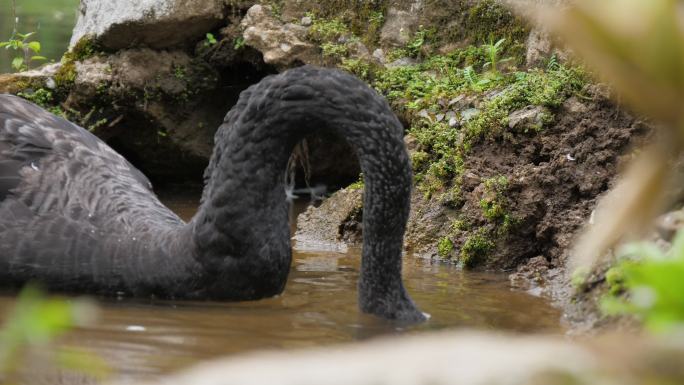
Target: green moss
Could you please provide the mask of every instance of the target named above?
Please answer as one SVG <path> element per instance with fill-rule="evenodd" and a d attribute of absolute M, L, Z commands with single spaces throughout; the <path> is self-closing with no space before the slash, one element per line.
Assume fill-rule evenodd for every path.
<path fill-rule="evenodd" d="M 52 106 L 54 102 L 54 97 L 52 91 L 43 88 L 39 88 L 32 92 L 28 91 L 23 91 L 18 93 L 17 96 L 21 97 L 34 103 L 46 109 Z"/>
<path fill-rule="evenodd" d="M 577 291 L 581 290 L 585 288 L 591 273 L 590 269 L 587 267 L 580 267 L 573 271 L 571 275 L 571 284 Z"/>
<path fill-rule="evenodd" d="M 617 295 L 625 291 L 625 276 L 623 268 L 620 266 L 616 266 L 611 268 L 606 272 L 605 276 L 606 282 L 608 286 L 608 290 L 609 294 L 613 295 Z"/>
<path fill-rule="evenodd" d="M 451 224 L 451 228 L 452 230 L 457 232 L 468 231 L 470 230 L 472 226 L 469 221 L 465 218 L 461 218 L 454 220 Z"/>
<path fill-rule="evenodd" d="M 317 19 L 332 20 L 336 20 L 345 25 L 345 28 L 348 32 L 360 37 L 363 42 L 368 45 L 372 45 L 376 43 L 379 38 L 381 28 L 384 22 L 384 17 L 387 8 L 388 0 L 371 0 L 367 1 L 349 0 L 323 0 L 309 3 L 306 10 Z"/>
<path fill-rule="evenodd" d="M 514 57 L 519 64 L 524 63 L 525 47 L 525 42 L 529 33 L 529 28 L 523 19 L 515 14 L 499 0 L 483 0 L 478 3 L 469 10 L 465 29 L 475 43 L 480 44 L 491 43 L 503 38 L 507 40 L 503 50 L 507 56 Z"/>
<path fill-rule="evenodd" d="M 466 124 L 466 133 L 470 142 L 480 139 L 484 136 L 497 136 L 508 126 L 508 117 L 512 111 L 531 105 L 544 106 L 554 109 L 561 105 L 569 96 L 580 91 L 586 83 L 586 74 L 581 68 L 560 66 L 558 69 L 549 71 L 539 70 L 532 70 L 528 72 L 521 72 L 513 74 L 513 78 L 509 79 L 510 85 L 499 94 L 484 104 L 479 115 Z M 548 116 L 544 121 L 549 122 L 553 120 L 553 116 Z"/>
<path fill-rule="evenodd" d="M 360 190 L 364 188 L 364 183 L 363 174 L 362 172 L 359 176 L 359 179 L 355 182 L 349 185 L 348 188 L 354 190 Z"/>
<path fill-rule="evenodd" d="M 450 254 L 454 247 L 453 243 L 449 237 L 444 237 L 439 240 L 438 245 L 438 255 L 443 258 L 447 258 Z"/>
<path fill-rule="evenodd" d="M 75 61 L 67 59 L 66 61 L 63 57 L 61 66 L 54 76 L 55 84 L 56 82 L 57 87 L 64 88 L 70 88 L 75 81 L 77 75 Z"/>
<path fill-rule="evenodd" d="M 327 57 L 339 60 L 342 60 L 349 52 L 349 47 L 345 44 L 326 42 L 321 45 L 322 52 L 324 57 Z"/>
<path fill-rule="evenodd" d="M 335 41 L 343 36 L 351 34 L 351 33 L 347 25 L 341 20 L 337 18 L 333 19 L 325 19 L 317 18 L 314 14 L 309 14 L 312 19 L 312 24 L 309 30 L 309 36 L 314 42 L 323 43 L 329 43 Z"/>
<path fill-rule="evenodd" d="M 65 56 L 71 61 L 82 61 L 94 56 L 98 55 L 102 50 L 101 46 L 97 42 L 92 36 L 86 35 L 77 42 Z"/>
<path fill-rule="evenodd" d="M 489 238 L 487 230 L 484 228 L 480 228 L 468 237 L 461 248 L 460 253 L 460 260 L 465 268 L 473 268 L 483 263 L 495 245 Z"/>
<path fill-rule="evenodd" d="M 353 59 L 345 58 L 340 65 L 340 69 L 341 68 L 347 71 L 364 80 L 369 81 L 373 70 L 373 66 L 368 62 L 364 60 L 360 59 Z"/>
<path fill-rule="evenodd" d="M 508 209 L 509 203 L 506 195 L 508 188 L 508 178 L 503 175 L 490 178 L 484 180 L 484 195 L 479 204 L 482 210 L 483 217 L 489 221 L 496 225 L 501 225 L 501 229 L 507 233 L 514 221 L 512 215 L 508 213 Z"/>

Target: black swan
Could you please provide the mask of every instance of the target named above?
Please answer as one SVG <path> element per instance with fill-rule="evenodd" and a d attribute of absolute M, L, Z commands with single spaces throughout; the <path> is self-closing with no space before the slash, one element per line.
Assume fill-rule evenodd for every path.
<path fill-rule="evenodd" d="M 284 174 L 293 147 L 306 135 L 319 130 L 335 132 L 355 147 L 365 178 L 362 263 L 358 288 L 360 310 L 386 318 L 413 321 L 425 319 L 410 298 L 401 281 L 402 241 L 408 214 L 412 176 L 401 125 L 384 99 L 357 78 L 339 71 L 302 66 L 267 78 L 244 91 L 217 131 L 214 151 L 205 174 L 205 186 L 199 211 L 189 223 L 184 222 L 157 199 L 147 178 L 115 151 L 86 130 L 15 96 L 0 95 L 0 285 L 15 287 L 34 280 L 51 290 L 107 295 L 154 296 L 158 298 L 195 299 L 252 300 L 276 295 L 283 292 L 291 262 L 291 251 Z"/>

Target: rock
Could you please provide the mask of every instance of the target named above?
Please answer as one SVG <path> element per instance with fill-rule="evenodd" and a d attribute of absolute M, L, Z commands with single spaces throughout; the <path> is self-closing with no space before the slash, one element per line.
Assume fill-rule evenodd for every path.
<path fill-rule="evenodd" d="M 260 51 L 263 55 L 264 61 L 281 69 L 287 68 L 298 62 L 314 64 L 318 61 L 318 51 L 314 45 L 306 41 L 307 27 L 290 23 L 286 24 L 274 17 L 269 6 L 255 5 L 248 10 L 240 25 L 244 28 L 243 37 L 246 43 Z"/>
<path fill-rule="evenodd" d="M 327 199 L 318 207 L 311 206 L 297 218 L 297 231 L 293 239 L 297 241 L 296 248 L 318 248 L 333 249 L 344 248 L 347 243 L 355 243 L 361 240 L 361 227 L 348 226 L 350 221 L 359 222 L 359 215 L 362 203 L 362 189 L 345 188 L 339 191 Z M 346 231 L 353 228 L 353 234 Z"/>
<path fill-rule="evenodd" d="M 305 27 L 308 27 L 312 25 L 312 18 L 308 16 L 302 17 L 300 24 Z"/>
<path fill-rule="evenodd" d="M 378 48 L 374 50 L 372 54 L 372 58 L 378 63 L 383 65 L 386 63 L 386 59 L 384 51 L 380 48 Z"/>
<path fill-rule="evenodd" d="M 676 210 L 678 211 L 673 211 L 659 217 L 656 222 L 656 229 L 660 238 L 665 241 L 669 242 L 673 239 L 675 234 L 684 227 L 684 210 Z"/>
<path fill-rule="evenodd" d="M 391 63 L 387 64 L 386 67 L 390 69 L 395 68 L 410 66 L 413 66 L 418 64 L 418 60 L 411 58 L 405 57 L 396 60 Z"/>
<path fill-rule="evenodd" d="M 0 93 L 6 93 L 15 94 L 27 88 L 38 88 L 42 87 L 53 88 L 55 84 L 53 76 L 58 72 L 61 67 L 61 62 L 44 66 L 36 70 L 27 71 L 18 73 L 4 74 L 0 74 Z"/>
<path fill-rule="evenodd" d="M 270 352 L 258 352 L 224 358 L 164 377 L 143 382 L 122 381 L 118 384 L 156 385 L 225 385 L 229 384 L 256 385 L 266 384 L 275 385 L 315 384 L 322 385 L 385 385 L 394 384 L 417 385 L 421 384 L 444 385 L 457 384 L 480 385 L 587 385 L 594 384 L 611 385 L 634 384 L 681 384 L 684 379 L 681 363 L 684 359 L 684 343 L 680 334 L 661 339 L 624 334 L 597 337 L 583 340 L 549 335 L 512 335 L 499 332 L 452 331 L 426 333 L 421 335 L 388 337 L 344 345 L 293 351 L 274 350 Z"/>
<path fill-rule="evenodd" d="M 416 137 L 411 134 L 407 134 L 404 138 L 404 142 L 406 146 L 408 151 L 411 152 L 417 150 L 419 146 L 419 143 Z"/>
<path fill-rule="evenodd" d="M 401 48 L 405 46 L 410 42 L 411 38 L 418 27 L 419 16 L 417 12 L 413 12 L 402 10 L 395 8 L 390 8 L 387 12 L 385 18 L 385 22 L 381 30 L 380 40 L 380 44 L 385 47 Z"/>
<path fill-rule="evenodd" d="M 522 131 L 535 130 L 539 130 L 548 120 L 552 116 L 551 112 L 548 108 L 541 106 L 528 106 L 522 109 L 512 112 L 508 118 L 509 122 L 508 124 L 509 128 Z"/>
<path fill-rule="evenodd" d="M 110 64 L 98 58 L 95 58 L 80 62 L 75 63 L 77 73 L 74 84 L 78 87 L 91 86 L 97 87 L 102 84 L 106 84 L 111 82 L 113 78 L 112 73 L 112 68 Z"/>
<path fill-rule="evenodd" d="M 362 42 L 358 41 L 353 41 L 347 45 L 349 52 L 350 58 L 361 59 L 368 62 L 371 58 L 370 52 L 366 46 Z"/>
<path fill-rule="evenodd" d="M 461 119 L 460 124 L 464 124 L 473 118 L 479 115 L 481 112 L 479 109 L 475 108 L 469 108 L 462 111 L 461 112 Z"/>
<path fill-rule="evenodd" d="M 78 19 L 72 35 L 70 46 L 72 47 L 82 38 L 88 35 L 94 36 L 103 47 L 114 50 L 138 46 L 145 46 L 158 49 L 194 43 L 203 38 L 204 34 L 225 22 L 228 8 L 225 0 L 120 0 L 116 1 L 98 0 L 81 0 Z"/>
<path fill-rule="evenodd" d="M 605 102 L 611 100 L 613 95 L 613 91 L 611 86 L 605 83 L 598 83 L 594 84 L 589 84 L 583 89 L 583 93 L 594 99 L 596 101 Z"/>
<path fill-rule="evenodd" d="M 535 67 L 543 65 L 552 54 L 553 47 L 550 35 L 545 31 L 536 27 L 535 29 L 531 30 L 526 43 L 527 47 L 526 56 L 526 65 L 529 67 Z"/>
<path fill-rule="evenodd" d="M 575 96 L 573 96 L 569 98 L 563 103 L 563 109 L 571 113 L 580 114 L 578 113 L 583 113 L 587 111 L 587 106 L 579 100 L 580 99 Z"/>
<path fill-rule="evenodd" d="M 448 101 L 448 106 L 456 110 L 466 109 L 464 108 L 472 107 L 474 102 L 475 98 L 474 96 L 469 96 L 462 94 Z"/>

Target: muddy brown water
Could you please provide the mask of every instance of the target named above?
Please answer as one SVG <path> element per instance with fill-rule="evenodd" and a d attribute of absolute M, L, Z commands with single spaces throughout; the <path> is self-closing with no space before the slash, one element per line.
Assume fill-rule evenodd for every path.
<path fill-rule="evenodd" d="M 356 285 L 360 262 L 360 249 L 350 249 L 345 253 L 325 251 L 299 251 L 295 249 L 291 273 L 284 293 L 278 297 L 259 301 L 236 303 L 153 301 L 145 300 L 100 300 L 101 314 L 96 326 L 76 330 L 68 338 L 69 342 L 99 355 L 111 365 L 117 379 L 124 381 L 155 377 L 189 366 L 202 360 L 260 349 L 290 349 L 361 340 L 383 335 L 411 333 L 450 328 L 469 328 L 526 332 L 561 333 L 560 312 L 543 299 L 511 289 L 505 274 L 464 272 L 453 266 L 410 257 L 405 258 L 404 277 L 407 288 L 423 311 L 431 314 L 430 321 L 417 326 L 406 327 L 358 313 L 356 298 Z M 164 201 L 182 217 L 190 218 L 198 206 L 195 196 L 163 196 Z M 5 314 L 15 301 L 10 295 L 0 298 L 0 313 Z"/>

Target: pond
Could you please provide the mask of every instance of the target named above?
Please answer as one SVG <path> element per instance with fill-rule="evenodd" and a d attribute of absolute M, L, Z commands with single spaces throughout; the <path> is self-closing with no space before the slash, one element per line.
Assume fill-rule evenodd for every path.
<path fill-rule="evenodd" d="M 404 279 L 408 290 L 423 311 L 432 315 L 425 324 L 407 328 L 358 312 L 356 286 L 360 263 L 360 249 L 351 249 L 345 253 L 325 251 L 297 251 L 295 246 L 293 265 L 284 293 L 275 298 L 258 301 L 235 303 L 100 299 L 101 317 L 95 326 L 80 329 L 70 335 L 69 341 L 104 358 L 114 370 L 116 379 L 124 381 L 152 378 L 169 373 L 207 359 L 259 349 L 290 349 L 361 340 L 381 335 L 411 333 L 450 328 L 467 328 L 524 332 L 563 333 L 560 323 L 561 313 L 545 300 L 523 292 L 512 290 L 505 274 L 465 272 L 452 265 L 432 262 L 409 256 L 404 259 Z M 185 219 L 192 216 L 198 204 L 196 195 L 172 193 L 162 196 L 165 203 Z M 0 297 L 0 314 L 4 315 L 14 303 L 13 296 Z M 295 211 L 301 211 L 304 206 L 298 205 Z"/>
<path fill-rule="evenodd" d="M 41 55 L 45 56 L 49 62 L 53 61 L 58 62 L 63 54 L 67 50 L 72 31 L 76 19 L 79 0 L 16 0 L 16 12 L 19 22 L 17 29 L 20 33 L 36 32 L 33 38 L 41 43 Z M 12 6 L 13 0 L 0 0 L 0 41 L 6 41 L 11 37 L 13 29 L 13 17 Z M 16 53 L 10 50 L 0 49 L 0 73 L 12 72 L 11 62 Z"/>
<path fill-rule="evenodd" d="M 345 253 L 322 251 L 298 251 L 295 244 L 291 273 L 284 293 L 278 297 L 261 301 L 236 303 L 124 300 L 100 299 L 101 317 L 95 326 L 77 330 L 68 337 L 69 341 L 102 357 L 113 367 L 116 378 L 124 381 L 160 376 L 206 359 L 258 349 L 288 349 L 367 339 L 379 335 L 410 333 L 449 328 L 470 328 L 527 332 L 563 333 L 560 323 L 561 313 L 545 300 L 522 292 L 512 290 L 505 274 L 464 272 L 451 265 L 437 263 L 407 256 L 404 265 L 404 275 L 407 288 L 422 310 L 431 314 L 431 319 L 422 325 L 405 328 L 358 312 L 356 287 L 360 261 L 360 249 L 351 249 Z M 16 0 L 20 32 L 37 31 L 36 39 L 42 43 L 43 55 L 57 62 L 67 48 L 79 0 Z M 186 194 L 169 193 L 163 195 L 164 201 L 184 218 L 189 218 L 197 208 L 197 193 Z M 9 38 L 12 28 L 11 0 L 0 0 L 0 41 Z M 15 302 L 13 295 L 0 296 L 0 317 L 4 317 Z M 9 72 L 12 54 L 0 49 L 0 72 Z"/>

